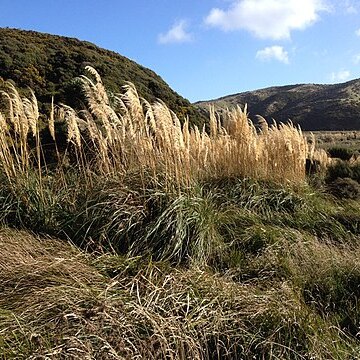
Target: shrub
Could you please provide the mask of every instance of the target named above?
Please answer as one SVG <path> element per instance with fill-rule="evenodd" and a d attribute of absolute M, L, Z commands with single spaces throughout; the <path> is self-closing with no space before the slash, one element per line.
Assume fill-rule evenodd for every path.
<path fill-rule="evenodd" d="M 329 183 L 337 179 L 338 178 L 352 178 L 353 176 L 353 170 L 349 162 L 348 162 L 340 160 L 334 164 L 328 167 L 326 177 L 326 182 Z"/>
<path fill-rule="evenodd" d="M 342 147 L 331 147 L 333 148 L 329 148 L 328 151 L 329 155 L 333 158 L 337 158 L 342 160 L 347 161 L 353 156 L 354 153 L 355 152 L 350 149 Z"/>
<path fill-rule="evenodd" d="M 360 199 L 360 184 L 356 181 L 350 178 L 338 178 L 331 183 L 327 186 L 332 194 L 341 199 L 351 199 L 356 200 Z"/>
<path fill-rule="evenodd" d="M 358 161 L 354 164 L 353 164 L 351 168 L 352 168 L 352 174 L 353 172 L 352 177 L 353 179 L 360 183 L 360 161 Z"/>

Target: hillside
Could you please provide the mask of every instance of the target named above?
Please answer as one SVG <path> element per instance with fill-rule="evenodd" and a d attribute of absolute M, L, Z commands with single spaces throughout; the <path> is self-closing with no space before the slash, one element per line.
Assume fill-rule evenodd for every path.
<path fill-rule="evenodd" d="M 289 118 L 296 124 L 300 124 L 303 130 L 360 130 L 360 80 L 356 79 L 345 83 L 332 85 L 302 84 L 277 87 L 273 87 L 226 96 L 215 100 L 200 102 L 196 104 L 201 107 L 206 107 L 210 104 L 214 104 L 216 108 L 231 107 L 237 105 L 241 105 L 248 104 L 248 109 L 250 113 L 250 118 L 254 118 L 258 114 L 263 116 L 268 120 L 275 119 L 279 122 L 286 122 Z"/>
<path fill-rule="evenodd" d="M 35 92 L 43 110 L 51 100 L 51 96 L 55 94 L 55 103 L 61 102 L 80 108 L 82 100 L 79 96 L 79 89 L 73 79 L 83 73 L 85 65 L 91 65 L 99 72 L 107 88 L 113 92 L 119 92 L 126 81 L 134 83 L 140 95 L 151 101 L 160 98 L 181 118 L 187 115 L 196 123 L 202 123 L 204 119 L 197 109 L 191 105 L 189 101 L 185 99 L 172 90 L 156 73 L 114 52 L 100 48 L 90 42 L 82 41 L 72 38 L 57 36 L 31 31 L 26 31 L 7 28 L 0 28 L 0 78 L 13 80 L 21 88 L 31 87 Z"/>

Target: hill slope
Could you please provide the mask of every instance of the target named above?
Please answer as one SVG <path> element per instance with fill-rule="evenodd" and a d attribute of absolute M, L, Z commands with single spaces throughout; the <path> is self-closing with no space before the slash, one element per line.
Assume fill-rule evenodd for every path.
<path fill-rule="evenodd" d="M 360 130 L 360 80 L 353 80 L 345 83 L 332 85 L 305 84 L 273 87 L 226 96 L 215 100 L 200 102 L 196 104 L 201 107 L 207 106 L 212 103 L 217 107 L 230 107 L 236 105 L 241 105 L 248 104 L 251 119 L 258 114 L 262 115 L 269 120 L 273 118 L 280 122 L 286 122 L 289 118 L 295 123 L 301 125 L 304 130 Z"/>
<path fill-rule="evenodd" d="M 80 105 L 78 90 L 73 82 L 74 78 L 82 74 L 86 65 L 90 65 L 97 69 L 105 83 L 107 89 L 118 92 L 125 81 L 130 81 L 135 84 L 141 96 L 150 101 L 160 98 L 181 118 L 187 114 L 193 121 L 201 123 L 203 119 L 196 108 L 175 92 L 154 72 L 114 52 L 100 48 L 91 43 L 71 38 L 46 34 L 42 33 L 5 28 L 0 28 L 0 75 L 4 80 L 11 79 L 20 87 L 31 87 L 35 92 L 41 104 L 50 103 L 52 95 L 55 95 L 55 102 L 64 102 L 75 107 Z"/>

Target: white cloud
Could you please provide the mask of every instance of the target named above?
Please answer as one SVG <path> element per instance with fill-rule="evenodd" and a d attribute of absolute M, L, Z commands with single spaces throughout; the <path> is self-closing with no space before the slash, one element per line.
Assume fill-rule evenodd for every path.
<path fill-rule="evenodd" d="M 289 61 L 288 52 L 284 50 L 285 49 L 281 46 L 270 46 L 272 47 L 267 47 L 263 49 L 258 51 L 256 54 L 256 58 L 265 61 L 274 59 L 284 63 L 288 65 Z"/>
<path fill-rule="evenodd" d="M 328 9 L 325 4 L 324 0 L 233 0 L 232 5 L 226 11 L 218 8 L 213 8 L 205 19 L 205 24 L 222 29 L 223 31 L 244 30 L 248 31 L 260 38 L 281 39 L 289 38 L 292 30 L 301 30 L 310 26 L 318 20 L 320 12 Z"/>
<path fill-rule="evenodd" d="M 159 34 L 158 39 L 159 44 L 180 43 L 188 42 L 192 41 L 193 37 L 191 33 L 187 32 L 186 27 L 187 29 L 187 22 L 184 20 L 180 20 L 173 25 L 168 32 Z"/>
<path fill-rule="evenodd" d="M 356 30 L 355 33 L 356 35 L 360 37 L 360 28 Z"/>
<path fill-rule="evenodd" d="M 346 70 L 339 70 L 341 71 L 331 73 L 331 75 L 330 77 L 332 82 L 343 82 L 349 79 L 351 75 L 350 71 Z"/>

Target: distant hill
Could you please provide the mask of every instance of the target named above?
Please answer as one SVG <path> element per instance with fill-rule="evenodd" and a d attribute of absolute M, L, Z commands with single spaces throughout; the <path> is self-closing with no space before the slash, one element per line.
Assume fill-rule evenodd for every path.
<path fill-rule="evenodd" d="M 34 90 L 40 102 L 43 107 L 50 103 L 52 95 L 55 95 L 55 102 L 62 102 L 75 107 L 81 106 L 81 100 L 77 86 L 73 81 L 74 78 L 84 73 L 84 67 L 91 64 L 100 74 L 106 86 L 110 91 L 119 92 L 126 81 L 130 81 L 135 84 L 140 95 L 150 101 L 160 98 L 181 118 L 188 115 L 193 122 L 200 124 L 205 120 L 204 115 L 188 101 L 171 89 L 155 72 L 140 65 L 129 59 L 114 52 L 100 48 L 90 42 L 80 41 L 76 39 L 36 32 L 5 28 L 0 28 L 0 77 L 5 80 L 10 79 L 14 81 L 17 86 L 24 88 L 28 86 Z"/>
<path fill-rule="evenodd" d="M 196 105 L 204 109 L 210 104 L 216 105 L 215 108 L 221 108 L 247 104 L 250 117 L 255 121 L 255 115 L 260 114 L 270 122 L 272 118 L 279 122 L 286 122 L 289 118 L 296 124 L 300 124 L 303 130 L 360 130 L 360 79 L 356 79 L 345 83 L 332 85 L 302 84 L 277 87 L 273 87 L 226 96 L 215 100 L 199 102 Z"/>

